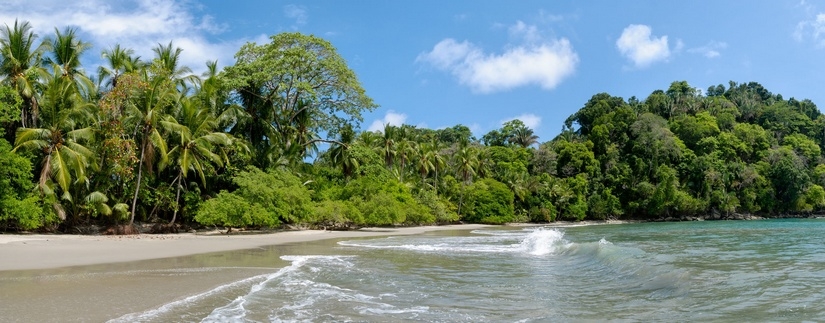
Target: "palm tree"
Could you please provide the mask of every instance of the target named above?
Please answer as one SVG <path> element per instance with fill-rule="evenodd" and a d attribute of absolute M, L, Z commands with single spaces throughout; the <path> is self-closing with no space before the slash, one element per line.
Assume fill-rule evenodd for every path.
<path fill-rule="evenodd" d="M 346 179 L 350 178 L 358 167 L 360 166 L 358 160 L 351 155 L 349 150 L 355 139 L 355 134 L 351 126 L 348 125 L 342 129 L 338 143 L 334 143 L 329 150 L 330 157 L 333 164 L 341 167 L 343 173 Z"/>
<path fill-rule="evenodd" d="M 432 144 L 428 144 L 420 144 L 416 150 L 416 168 L 421 176 L 422 184 L 424 184 L 428 173 L 436 168 L 433 162 L 434 156 L 436 152 Z"/>
<path fill-rule="evenodd" d="M 32 26 L 26 21 L 19 23 L 16 19 L 13 28 L 6 25 L 4 29 L 0 29 L 0 73 L 5 83 L 15 88 L 24 100 L 24 105 L 21 111 L 21 121 L 23 127 L 37 127 L 39 111 L 36 84 L 39 79 L 49 76 L 40 65 L 42 54 L 45 48 L 42 44 L 35 48 L 35 42 L 37 35 L 32 32 Z"/>
<path fill-rule="evenodd" d="M 206 179 L 205 170 L 211 164 L 222 166 L 226 157 L 225 153 L 219 154 L 214 151 L 232 144 L 231 138 L 228 134 L 218 131 L 218 123 L 207 107 L 197 105 L 196 101 L 185 99 L 180 102 L 178 113 L 176 117 L 170 116 L 165 117 L 161 124 L 169 133 L 169 140 L 174 142 L 173 147 L 168 151 L 169 158 L 175 161 L 179 173 L 173 183 L 177 182 L 176 205 L 170 225 L 174 225 L 177 214 L 182 183 L 186 180 L 188 173 L 192 171 L 199 175 L 202 184 L 206 187 Z M 161 168 L 165 167 L 165 162 L 161 162 Z"/>
<path fill-rule="evenodd" d="M 158 130 L 161 122 L 164 118 L 164 109 L 176 102 L 178 96 L 174 87 L 167 79 L 155 77 L 149 81 L 150 85 L 136 100 L 133 104 L 128 106 L 125 123 L 135 127 L 135 140 L 140 144 L 140 152 L 137 181 L 131 209 L 131 215 L 129 226 L 133 224 L 135 216 L 138 195 L 141 187 L 142 174 L 144 168 L 151 170 L 151 166 L 154 164 L 155 152 L 159 153 L 160 161 L 163 162 L 167 157 L 167 147 L 165 139 Z M 144 78 L 149 77 L 144 72 Z"/>
<path fill-rule="evenodd" d="M 81 69 L 80 57 L 93 45 L 82 41 L 76 36 L 76 30 L 68 27 L 62 33 L 55 27 L 55 39 L 45 42 L 45 46 L 51 53 L 52 57 L 47 57 L 46 62 L 52 66 L 53 74 L 58 74 L 62 77 L 70 80 L 74 83 L 80 94 L 88 98 L 91 97 L 94 90 L 93 82 L 87 77 Z"/>
<path fill-rule="evenodd" d="M 407 163 L 411 160 L 414 155 L 416 147 L 415 142 L 403 137 L 403 130 L 402 135 L 397 142 L 396 150 L 399 164 L 399 168 L 400 180 L 402 183 L 404 180 L 404 175 L 407 170 Z"/>
<path fill-rule="evenodd" d="M 175 46 L 173 50 L 173 43 L 170 41 L 168 45 L 164 46 L 159 43 L 158 46 L 153 48 L 153 52 L 155 53 L 155 58 L 153 62 L 153 68 L 155 69 L 154 73 L 160 73 L 167 77 L 177 85 L 184 89 L 187 87 L 186 83 L 188 82 L 198 86 L 199 80 L 196 75 L 192 75 L 192 70 L 186 66 L 181 66 L 180 61 L 180 55 L 184 49 Z"/>
<path fill-rule="evenodd" d="M 113 89 L 117 86 L 118 78 L 124 74 L 136 70 L 139 66 L 139 57 L 133 57 L 134 52 L 132 49 L 122 48 L 120 44 L 117 44 L 109 50 L 104 50 L 101 55 L 107 65 L 101 65 L 98 69 L 98 80 L 101 86 L 104 79 L 108 79 L 106 83 Z"/>
<path fill-rule="evenodd" d="M 478 162 L 478 157 L 474 148 L 470 146 L 467 141 L 462 140 L 459 145 L 459 149 L 454 156 L 454 167 L 458 175 L 462 181 L 462 187 L 459 204 L 458 211 L 459 216 L 461 216 L 461 207 L 462 209 L 464 191 L 466 186 L 472 179 L 476 172 L 476 166 Z"/>
<path fill-rule="evenodd" d="M 431 143 L 432 148 L 432 152 L 434 175 L 434 182 L 435 180 L 434 186 L 436 195 L 438 194 L 438 190 L 439 180 L 438 182 L 439 169 L 443 168 L 447 164 L 443 157 L 441 153 L 441 142 L 437 139 L 433 139 Z"/>
<path fill-rule="evenodd" d="M 92 120 L 92 109 L 95 105 L 84 101 L 70 82 L 56 74 L 51 80 L 44 94 L 42 114 L 42 128 L 20 128 L 17 133 L 15 150 L 22 149 L 44 152 L 38 187 L 42 195 L 55 193 L 53 182 L 61 192 L 61 198 L 68 201 L 72 201 L 70 188 L 73 183 L 86 183 L 86 168 L 93 164 L 94 153 L 84 145 L 93 139 L 93 131 L 84 121 Z M 55 205 L 58 214 L 61 219 L 65 220 L 65 213 L 60 205 Z"/>
<path fill-rule="evenodd" d="M 509 143 L 515 144 L 524 148 L 527 148 L 533 145 L 538 143 L 538 136 L 534 134 L 533 130 L 529 128 L 525 127 L 520 127 L 514 130 L 513 136 L 508 139 Z"/>
<path fill-rule="evenodd" d="M 396 136 L 397 128 L 389 124 L 385 124 L 382 136 L 378 139 L 376 143 L 378 144 L 377 149 L 380 155 L 384 158 L 386 167 L 390 169 L 394 163 L 395 156 L 397 155 L 396 140 Z"/>

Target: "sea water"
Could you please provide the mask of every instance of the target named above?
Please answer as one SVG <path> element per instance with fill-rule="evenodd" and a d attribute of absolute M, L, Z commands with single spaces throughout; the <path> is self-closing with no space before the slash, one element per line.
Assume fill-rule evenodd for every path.
<path fill-rule="evenodd" d="M 284 263 L 288 265 L 187 296 L 163 306 L 118 317 L 113 322 L 531 322 L 601 321 L 632 322 L 710 321 L 731 322 L 760 321 L 825 321 L 825 219 L 651 223 L 567 227 L 500 227 L 470 231 L 446 231 L 414 236 L 394 236 L 337 241 L 331 249 L 315 254 L 302 254 L 298 248 L 262 251 L 258 257 L 270 257 L 273 263 Z"/>

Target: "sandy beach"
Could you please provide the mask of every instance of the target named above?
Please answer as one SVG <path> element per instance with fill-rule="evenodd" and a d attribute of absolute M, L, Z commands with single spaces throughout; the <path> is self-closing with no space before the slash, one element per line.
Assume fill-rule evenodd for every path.
<path fill-rule="evenodd" d="M 396 228 L 368 228 L 355 231 L 331 231 L 313 230 L 293 231 L 258 234 L 236 234 L 232 235 L 214 234 L 196 234 L 190 233 L 159 235 L 149 234 L 126 236 L 43 235 L 20 235 L 0 234 L 0 271 L 55 268 L 72 266 L 93 265 L 175 257 L 215 252 L 249 249 L 265 246 L 332 239 L 395 235 L 405 235 L 418 234 L 431 231 L 475 229 L 485 225 L 448 225 Z"/>
<path fill-rule="evenodd" d="M 251 234 L 238 234 L 192 233 L 157 235 L 111 236 L 0 234 L 0 310 L 10 322 L 63 322 L 136 321 L 130 315 L 182 302 L 217 288 L 223 288 L 252 277 L 274 273 L 290 263 L 281 259 L 280 255 L 311 255 L 336 254 L 336 241 L 343 240 L 387 236 L 413 235 L 436 231 L 459 231 L 455 234 L 491 226 L 474 224 L 394 228 L 368 228 L 355 231 L 332 231 L 312 230 Z M 542 226 L 571 226 L 621 223 L 621 221 L 586 223 L 556 223 Z"/>

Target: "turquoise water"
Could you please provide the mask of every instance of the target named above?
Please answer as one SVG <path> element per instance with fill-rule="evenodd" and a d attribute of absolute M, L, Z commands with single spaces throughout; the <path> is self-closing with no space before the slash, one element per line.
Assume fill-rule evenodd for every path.
<path fill-rule="evenodd" d="M 299 321 L 542 322 L 591 321 L 639 322 L 660 321 L 825 321 L 825 220 L 787 220 L 650 223 L 553 228 L 494 228 L 471 231 L 448 231 L 415 236 L 400 236 L 341 241 L 319 253 L 316 247 L 311 255 L 301 254 L 300 249 L 273 248 L 259 255 L 289 265 L 262 275 L 256 275 L 172 302 L 156 309 L 127 315 L 113 321 L 293 322 Z"/>

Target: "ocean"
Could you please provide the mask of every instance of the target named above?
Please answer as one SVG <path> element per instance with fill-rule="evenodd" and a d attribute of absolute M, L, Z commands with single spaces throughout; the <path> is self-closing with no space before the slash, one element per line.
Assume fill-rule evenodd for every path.
<path fill-rule="evenodd" d="M 113 318 L 108 322 L 577 322 L 581 321 L 644 322 L 688 322 L 825 321 L 825 219 L 785 219 L 781 220 L 650 223 L 555 227 L 494 227 L 477 230 L 443 231 L 411 236 L 390 236 L 278 246 L 243 252 L 245 261 L 237 266 L 210 266 L 201 261 L 161 269 L 153 274 L 186 279 L 208 279 L 210 273 L 232 274 L 232 280 L 201 291 L 187 290 L 173 301 Z"/>

